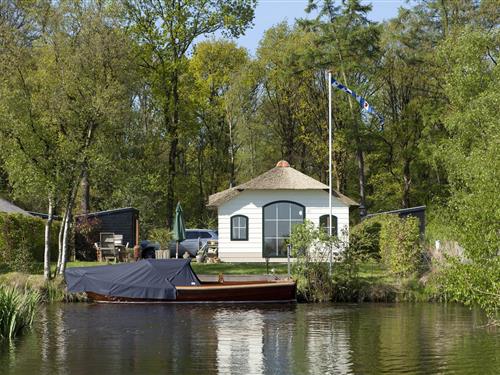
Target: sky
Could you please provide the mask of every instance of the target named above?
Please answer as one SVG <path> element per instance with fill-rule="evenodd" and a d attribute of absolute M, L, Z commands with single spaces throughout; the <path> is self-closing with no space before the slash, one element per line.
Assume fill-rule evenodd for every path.
<path fill-rule="evenodd" d="M 271 27 L 285 20 L 291 24 L 297 18 L 305 18 L 307 15 L 304 10 L 308 2 L 307 0 L 259 0 L 255 12 L 254 24 L 253 28 L 247 30 L 244 36 L 240 37 L 237 41 L 238 45 L 246 47 L 253 56 L 265 31 Z M 369 19 L 376 21 L 380 21 L 392 18 L 397 15 L 399 7 L 407 5 L 407 0 L 371 0 L 363 3 L 372 3 L 372 11 L 369 15 Z"/>

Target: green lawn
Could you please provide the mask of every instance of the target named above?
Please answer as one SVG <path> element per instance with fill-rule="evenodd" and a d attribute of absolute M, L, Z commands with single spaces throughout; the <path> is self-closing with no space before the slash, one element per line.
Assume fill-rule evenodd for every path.
<path fill-rule="evenodd" d="M 115 264 L 113 263 L 104 262 L 90 261 L 76 261 L 74 262 L 69 262 L 67 263 L 67 267 L 78 267 L 97 266 L 111 264 Z M 55 267 L 55 265 L 52 266 Z"/>
<path fill-rule="evenodd" d="M 205 263 L 201 264 L 193 261 L 191 264 L 193 269 L 197 274 L 214 275 L 221 273 L 228 275 L 259 275 L 266 274 L 267 272 L 265 263 L 227 263 L 207 264 Z M 280 274 L 287 274 L 287 264 L 269 263 L 269 273 Z M 68 262 L 67 267 L 95 266 L 108 264 L 104 262 L 87 262 L 78 261 L 74 262 Z"/>
<path fill-rule="evenodd" d="M 268 274 L 287 275 L 287 263 L 270 263 L 267 271 L 266 263 L 219 263 L 215 264 L 197 263 L 194 260 L 191 264 L 195 272 L 202 275 L 217 275 L 220 273 L 227 275 L 263 275 Z M 390 281 L 388 274 L 383 266 L 376 262 L 365 262 L 360 267 L 360 276 L 365 279 L 372 281 L 378 280 L 383 281 Z M 79 267 L 104 265 L 113 263 L 90 261 L 76 261 L 67 263 L 67 267 Z M 34 274 L 43 274 L 43 264 L 38 265 Z M 9 270 L 0 266 L 0 274 L 8 273 Z M 52 271 L 55 271 L 55 262 L 52 266 Z"/>
<path fill-rule="evenodd" d="M 214 275 L 221 273 L 229 275 L 263 275 L 268 273 L 265 263 L 228 263 L 208 264 L 191 262 L 192 267 L 197 274 Z M 270 274 L 287 274 L 287 264 L 279 263 L 270 263 L 268 269 Z"/>
<path fill-rule="evenodd" d="M 266 263 L 232 263 L 202 264 L 192 261 L 191 265 L 197 274 L 214 275 L 221 273 L 228 275 L 263 275 L 267 274 Z M 114 264 L 113 262 L 109 263 L 105 262 L 89 261 L 76 261 L 74 262 L 68 262 L 66 267 L 78 267 L 97 266 L 110 264 Z M 269 263 L 269 274 L 287 274 L 287 263 Z M 43 264 L 38 262 L 33 273 L 34 274 L 43 274 Z M 0 265 L 0 274 L 10 273 L 7 267 Z M 56 264 L 54 262 L 51 267 L 54 273 Z"/>
<path fill-rule="evenodd" d="M 392 281 L 392 278 L 389 273 L 381 263 L 373 261 L 368 261 L 361 264 L 359 268 L 359 276 L 364 279 L 368 281 L 373 281 L 377 280 L 382 281 Z"/>
<path fill-rule="evenodd" d="M 219 263 L 215 264 L 199 263 L 192 261 L 191 266 L 197 274 L 214 275 L 221 273 L 229 275 L 263 275 L 267 274 L 266 263 Z M 360 277 L 373 280 L 377 279 L 381 280 L 388 277 L 388 274 L 385 268 L 379 263 L 372 261 L 360 264 Z M 287 263 L 269 263 L 269 273 L 281 275 L 287 274 Z M 78 261 L 76 262 L 69 262 L 67 267 L 86 266 L 90 266 L 103 265 L 108 263 L 90 262 L 84 262 Z"/>

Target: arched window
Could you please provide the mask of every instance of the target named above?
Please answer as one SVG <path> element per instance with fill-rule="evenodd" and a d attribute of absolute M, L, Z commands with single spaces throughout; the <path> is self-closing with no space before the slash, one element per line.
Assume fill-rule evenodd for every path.
<path fill-rule="evenodd" d="M 321 228 L 327 233 L 329 233 L 329 229 L 330 223 L 328 219 L 330 215 L 322 215 L 320 218 L 320 228 Z M 338 236 L 338 220 L 336 216 L 332 215 L 332 232 L 331 232 L 333 236 Z"/>
<path fill-rule="evenodd" d="M 248 217 L 241 215 L 236 215 L 231 217 L 231 241 L 248 241 Z"/>
<path fill-rule="evenodd" d="M 263 207 L 263 257 L 286 257 L 286 247 L 285 240 L 288 239 L 294 226 L 303 223 L 305 218 L 305 207 L 298 203 L 287 201 L 277 201 L 269 204 Z"/>

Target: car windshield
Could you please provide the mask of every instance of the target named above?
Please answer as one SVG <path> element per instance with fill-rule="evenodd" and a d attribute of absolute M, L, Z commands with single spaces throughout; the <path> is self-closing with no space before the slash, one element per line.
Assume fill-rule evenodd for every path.
<path fill-rule="evenodd" d="M 186 231 L 186 239 L 196 239 L 200 237 L 198 236 L 200 236 L 198 231 Z"/>
<path fill-rule="evenodd" d="M 210 238 L 212 237 L 209 232 L 203 231 L 200 232 L 200 237 L 203 238 Z"/>

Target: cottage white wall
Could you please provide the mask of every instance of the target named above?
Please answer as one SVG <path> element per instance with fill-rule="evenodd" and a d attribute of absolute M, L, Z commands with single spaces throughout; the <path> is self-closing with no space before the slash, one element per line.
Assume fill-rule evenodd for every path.
<path fill-rule="evenodd" d="M 262 234 L 263 228 L 262 220 L 263 206 L 274 201 L 285 200 L 295 202 L 305 206 L 305 218 L 318 226 L 320 216 L 329 214 L 328 192 L 320 190 L 254 190 L 252 191 L 244 191 L 233 199 L 219 206 L 218 211 L 219 255 L 222 261 L 233 262 L 261 262 L 266 260 L 262 257 Z M 248 241 L 231 241 L 230 230 L 230 218 L 234 215 L 246 215 L 249 220 L 249 234 Z M 349 207 L 336 198 L 332 197 L 332 214 L 338 218 L 338 225 L 339 235 L 345 230 L 349 230 Z M 271 258 L 270 261 L 282 262 L 285 258 Z"/>

